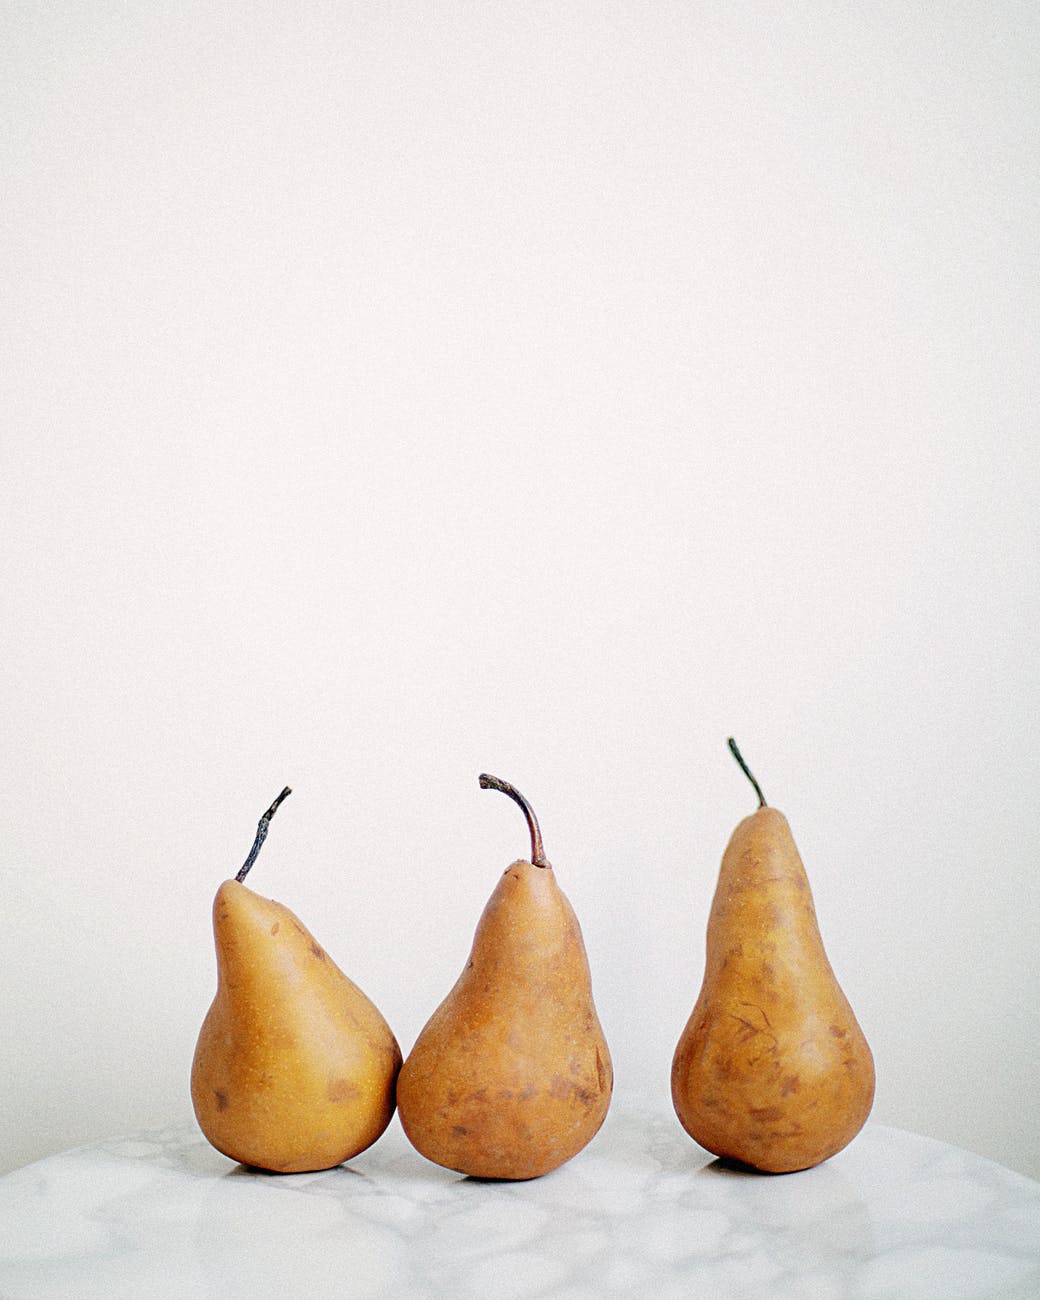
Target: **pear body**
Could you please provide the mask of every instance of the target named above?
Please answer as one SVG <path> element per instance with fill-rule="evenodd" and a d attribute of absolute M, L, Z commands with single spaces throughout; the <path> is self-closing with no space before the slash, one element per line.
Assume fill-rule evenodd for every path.
<path fill-rule="evenodd" d="M 520 860 L 508 867 L 486 906 L 477 927 L 469 960 L 456 983 L 422 1030 L 402 1068 L 397 1087 L 398 1113 L 408 1138 L 420 1153 L 439 1165 L 474 1177 L 526 1180 L 552 1171 L 582 1149 L 600 1128 L 609 1107 L 613 1078 L 611 1059 L 593 1001 L 588 961 L 578 921 L 551 869 Z"/>
<path fill-rule="evenodd" d="M 864 1125 L 873 1101 L 875 1077 L 871 1051 L 831 967 L 822 942 L 808 879 L 785 816 L 773 808 L 763 807 L 737 825 L 725 852 L 708 924 L 705 974 L 700 994 L 674 1053 L 670 1085 L 677 1116 L 688 1133 L 710 1152 L 768 1172 L 789 1172 L 818 1164 L 846 1146 Z"/>
<path fill-rule="evenodd" d="M 284 905 L 260 896 L 237 881 L 223 882 L 212 906 L 218 977 L 218 989 L 199 1033 L 191 1073 L 191 1094 L 198 1123 L 211 1144 L 233 1160 L 277 1172 L 299 1172 L 332 1167 L 364 1150 L 382 1134 L 394 1111 L 394 1086 L 401 1059 L 399 1047 L 383 1016 L 363 992 L 341 971 L 295 915 Z"/>

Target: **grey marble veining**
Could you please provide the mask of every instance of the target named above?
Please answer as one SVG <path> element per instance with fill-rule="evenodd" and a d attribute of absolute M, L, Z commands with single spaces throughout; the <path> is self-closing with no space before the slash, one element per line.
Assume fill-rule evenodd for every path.
<path fill-rule="evenodd" d="M 83 1300 L 308 1297 L 552 1297 L 556 1300 L 648 1295 L 663 1300 L 694 1295 L 808 1300 L 1040 1296 L 1040 1184 L 959 1149 L 871 1123 L 847 1149 L 819 1168 L 792 1175 L 764 1176 L 735 1170 L 715 1161 L 687 1138 L 672 1115 L 616 1103 L 596 1140 L 566 1166 L 541 1179 L 523 1183 L 480 1182 L 431 1165 L 410 1148 L 396 1120 L 378 1143 L 349 1164 L 323 1173 L 279 1176 L 243 1169 L 212 1150 L 195 1127 L 181 1127 L 69 1151 L 0 1178 L 0 1298 L 74 1297 Z"/>

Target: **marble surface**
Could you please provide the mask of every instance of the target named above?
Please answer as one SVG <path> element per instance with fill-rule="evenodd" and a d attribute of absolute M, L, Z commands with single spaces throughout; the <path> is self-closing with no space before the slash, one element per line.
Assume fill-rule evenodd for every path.
<path fill-rule="evenodd" d="M 581 1298 L 623 1296 L 795 1297 L 799 1300 L 1040 1296 L 1040 1183 L 953 1147 L 871 1123 L 847 1149 L 816 1169 L 785 1176 L 759 1176 L 717 1163 L 688 1139 L 670 1113 L 615 1103 L 599 1136 L 569 1164 L 540 1180 L 512 1184 L 469 1180 L 431 1165 L 410 1148 L 396 1119 L 378 1143 L 346 1166 L 320 1173 L 277 1177 L 239 1167 L 210 1148 L 195 1127 L 179 1127 L 81 1148 L 43 1160 L 0 1178 L 0 1298 L 55 1297 L 142 1300 L 148 1298 L 379 1297 Z"/>

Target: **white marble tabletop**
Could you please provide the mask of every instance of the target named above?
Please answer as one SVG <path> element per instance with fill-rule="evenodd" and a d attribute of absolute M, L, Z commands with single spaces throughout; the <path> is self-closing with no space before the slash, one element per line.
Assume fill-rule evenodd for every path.
<path fill-rule="evenodd" d="M 1040 1296 L 1040 1184 L 957 1148 L 870 1123 L 848 1148 L 817 1169 L 781 1176 L 758 1175 L 723 1166 L 690 1141 L 671 1114 L 615 1103 L 601 1132 L 583 1152 L 551 1175 L 526 1183 L 481 1182 L 452 1174 L 427 1162 L 410 1148 L 396 1119 L 378 1143 L 346 1166 L 316 1174 L 278 1176 L 245 1169 L 217 1154 L 194 1127 L 179 1127 L 85 1147 L 45 1159 L 0 1178 L 0 1298 L 61 1297 L 108 1300 L 365 1297 L 595 1298 L 616 1296 L 798 1298 L 802 1300 Z"/>

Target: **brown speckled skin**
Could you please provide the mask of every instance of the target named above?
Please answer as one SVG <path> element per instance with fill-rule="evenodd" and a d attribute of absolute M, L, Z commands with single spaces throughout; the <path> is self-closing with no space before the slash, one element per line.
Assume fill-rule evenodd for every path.
<path fill-rule="evenodd" d="M 219 987 L 199 1034 L 191 1074 L 191 1094 L 198 1123 L 211 1144 L 233 1160 L 277 1172 L 299 1172 L 332 1167 L 364 1150 L 383 1133 L 394 1111 L 394 1087 L 402 1056 L 394 1036 L 377 1008 L 341 971 L 294 914 L 280 903 L 263 898 L 236 881 L 224 881 L 216 895 L 213 912 Z"/>
<path fill-rule="evenodd" d="M 594 1005 L 587 956 L 578 922 L 551 869 L 520 860 L 507 869 L 481 915 L 467 967 L 420 1034 L 397 1080 L 398 1112 L 406 1134 L 418 1151 L 435 1163 L 472 1176 L 503 1179 L 531 1179 L 555 1169 L 582 1149 L 600 1128 L 608 1110 L 613 1080 L 611 1060 Z"/>
<path fill-rule="evenodd" d="M 705 975 L 700 995 L 678 1044 L 672 1065 L 672 1095 L 677 1116 L 690 1135 L 709 1151 L 769 1172 L 789 1172 L 818 1164 L 846 1146 L 864 1125 L 873 1101 L 875 1078 L 872 1054 L 824 951 L 808 880 L 785 816 L 765 806 L 738 824 L 725 851 L 708 925 Z"/>

